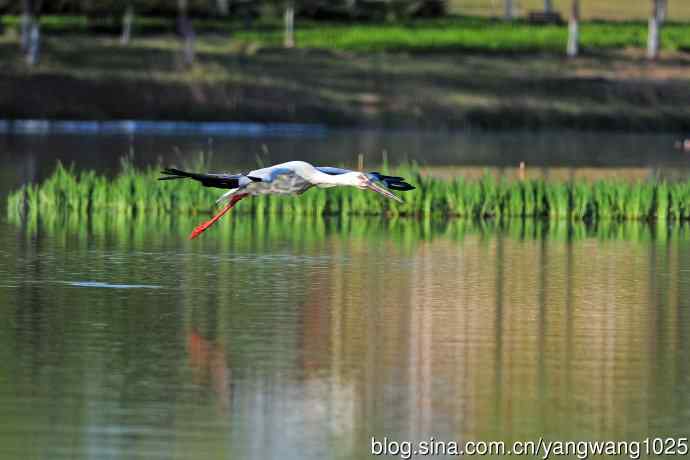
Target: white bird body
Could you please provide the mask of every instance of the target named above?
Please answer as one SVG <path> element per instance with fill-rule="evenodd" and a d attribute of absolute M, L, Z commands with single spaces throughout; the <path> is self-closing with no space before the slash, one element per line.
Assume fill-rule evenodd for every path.
<path fill-rule="evenodd" d="M 229 190 L 219 198 L 218 202 L 228 199 L 239 191 L 253 196 L 269 194 L 285 194 L 300 195 L 312 187 L 329 188 L 341 185 L 359 186 L 358 173 L 354 171 L 336 175 L 330 175 L 321 171 L 309 163 L 302 161 L 291 161 L 251 171 L 246 174 L 247 177 L 258 178 L 262 181 L 254 181 L 243 187 Z"/>
<path fill-rule="evenodd" d="M 207 229 L 244 197 L 268 194 L 289 194 L 300 195 L 312 187 L 328 188 L 338 186 L 353 186 L 363 190 L 369 189 L 391 199 L 402 202 L 400 198 L 376 183 L 381 182 L 388 188 L 401 191 L 415 189 L 411 185 L 406 183 L 402 177 L 386 176 L 376 172 L 367 173 L 332 167 L 316 167 L 304 161 L 292 161 L 258 169 L 245 174 L 206 174 L 192 173 L 170 168 L 161 171 L 167 175 L 158 179 L 165 180 L 191 178 L 201 182 L 204 186 L 230 189 L 217 200 L 229 202 L 224 209 L 210 220 L 198 226 L 190 236 L 191 240 Z"/>

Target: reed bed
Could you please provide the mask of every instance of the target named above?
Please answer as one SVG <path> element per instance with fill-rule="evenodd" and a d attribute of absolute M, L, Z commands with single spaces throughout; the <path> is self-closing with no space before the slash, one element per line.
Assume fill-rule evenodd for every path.
<path fill-rule="evenodd" d="M 369 215 L 434 217 L 500 218 L 540 218 L 581 221 L 610 220 L 690 220 L 690 182 L 641 181 L 633 183 L 617 180 L 554 182 L 537 179 L 525 180 L 508 180 L 487 174 L 478 180 L 467 180 L 461 177 L 449 181 L 421 175 L 417 167 L 408 164 L 391 172 L 406 177 L 418 189 L 400 194 L 405 202 L 400 204 L 382 198 L 376 194 L 345 187 L 324 190 L 315 188 L 298 197 L 284 196 L 260 196 L 241 201 L 233 212 L 259 215 L 274 214 L 312 216 L 334 215 L 338 216 Z M 120 173 L 111 179 L 91 171 L 79 172 L 59 164 L 53 175 L 40 184 L 28 184 L 8 196 L 8 215 L 13 217 L 50 212 L 74 213 L 84 215 L 97 211 L 106 211 L 126 215 L 196 214 L 209 212 L 222 190 L 201 187 L 196 181 L 157 181 L 157 169 L 138 170 L 125 160 Z M 199 164 L 189 168 L 205 170 L 205 166 Z"/>

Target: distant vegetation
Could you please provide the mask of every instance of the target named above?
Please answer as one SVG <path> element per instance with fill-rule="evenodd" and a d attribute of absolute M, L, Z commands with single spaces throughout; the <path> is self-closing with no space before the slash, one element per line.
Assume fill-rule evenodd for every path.
<path fill-rule="evenodd" d="M 372 215 L 438 217 L 456 216 L 470 218 L 545 218 L 584 221 L 605 220 L 690 219 L 690 181 L 673 183 L 648 181 L 632 183 L 610 180 L 565 183 L 540 180 L 524 180 L 508 181 L 487 175 L 480 180 L 457 179 L 448 181 L 422 176 L 414 166 L 399 167 L 392 172 L 407 177 L 418 189 L 403 194 L 404 204 L 382 199 L 378 195 L 344 187 L 329 190 L 313 189 L 299 197 L 260 196 L 245 200 L 238 205 L 236 212 L 256 214 L 339 215 Z M 129 215 L 144 213 L 149 216 L 172 213 L 187 214 L 208 211 L 222 191 L 215 189 L 205 188 L 192 181 L 171 181 L 162 183 L 156 180 L 157 170 L 138 171 L 125 160 L 121 173 L 112 179 L 90 172 L 77 173 L 61 166 L 44 183 L 27 185 L 8 196 L 8 213 L 13 220 L 22 215 L 60 212 L 82 214 L 104 211 Z M 204 168 L 200 163 L 195 169 Z"/>

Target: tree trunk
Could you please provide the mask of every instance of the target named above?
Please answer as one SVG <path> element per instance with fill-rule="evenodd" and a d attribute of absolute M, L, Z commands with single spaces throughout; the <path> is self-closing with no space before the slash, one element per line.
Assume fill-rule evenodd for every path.
<path fill-rule="evenodd" d="M 579 23 L 580 9 L 579 0 L 572 0 L 572 5 L 571 16 L 569 22 L 569 30 L 567 48 L 567 56 L 571 58 L 576 57 L 579 53 Z"/>
<path fill-rule="evenodd" d="M 666 20 L 668 4 L 668 0 L 659 0 L 657 6 L 657 16 L 659 23 L 659 24 L 663 24 Z"/>
<path fill-rule="evenodd" d="M 190 66 L 192 65 L 195 59 L 195 35 L 191 21 L 188 16 L 188 0 L 178 0 L 178 25 L 179 33 L 183 42 L 183 56 L 185 65 Z"/>
<path fill-rule="evenodd" d="M 293 1 L 287 1 L 286 3 L 284 16 L 285 26 L 284 45 L 286 48 L 290 48 L 294 47 L 295 43 L 294 38 L 294 5 Z"/>
<path fill-rule="evenodd" d="M 123 17 L 122 27 L 121 44 L 124 45 L 128 45 L 131 37 L 131 31 L 133 20 L 134 13 L 132 4 L 130 2 L 126 7 Z"/>
<path fill-rule="evenodd" d="M 34 19 L 31 23 L 29 34 L 29 41 L 28 48 L 26 54 L 26 61 L 29 66 L 33 66 L 38 62 L 40 50 L 40 25 L 39 21 L 34 18 Z"/>
<path fill-rule="evenodd" d="M 505 0 L 505 12 L 504 16 L 506 20 L 510 20 L 509 21 L 513 19 L 515 14 L 514 9 L 514 4 L 513 0 Z"/>
<path fill-rule="evenodd" d="M 42 0 L 22 0 L 21 34 L 20 41 L 21 50 L 25 55 L 25 59 L 28 65 L 33 66 L 38 62 L 40 49 L 40 23 L 39 16 Z"/>
<path fill-rule="evenodd" d="M 652 14 L 649 20 L 648 33 L 647 56 L 648 59 L 653 60 L 657 59 L 659 55 L 660 43 L 660 32 L 661 24 L 659 20 L 660 4 L 662 0 L 653 0 Z"/>
<path fill-rule="evenodd" d="M 229 13 L 229 5 L 228 0 L 217 0 L 216 2 L 218 14 L 220 16 L 227 16 Z"/>
<path fill-rule="evenodd" d="M 30 31 L 32 26 L 33 20 L 33 15 L 32 0 L 22 0 L 21 28 L 20 37 L 20 46 L 22 51 L 26 53 L 29 49 L 29 45 Z"/>
<path fill-rule="evenodd" d="M 547 14 L 552 13 L 553 9 L 553 1 L 551 0 L 545 0 L 544 3 L 544 12 Z"/>

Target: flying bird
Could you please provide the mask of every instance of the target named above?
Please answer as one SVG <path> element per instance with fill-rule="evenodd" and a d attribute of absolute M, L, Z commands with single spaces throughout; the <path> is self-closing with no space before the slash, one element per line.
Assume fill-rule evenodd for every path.
<path fill-rule="evenodd" d="M 287 194 L 300 195 L 312 187 L 328 188 L 338 186 L 353 186 L 363 190 L 368 189 L 401 203 L 402 200 L 388 190 L 407 191 L 415 188 L 401 177 L 384 175 L 377 172 L 366 173 L 333 167 L 316 167 L 304 161 L 292 161 L 255 170 L 245 174 L 219 174 L 211 173 L 205 174 L 189 172 L 173 168 L 167 168 L 161 171 L 162 176 L 158 180 L 195 179 L 204 186 L 229 190 L 218 199 L 217 203 L 227 202 L 224 208 L 209 220 L 196 227 L 189 236 L 190 240 L 197 237 L 216 222 L 238 202 L 245 197 L 267 194 Z"/>

